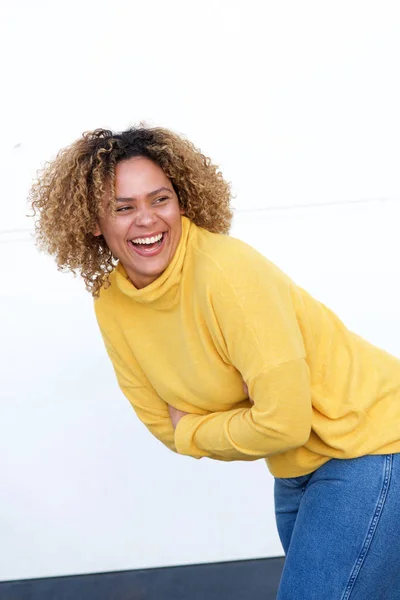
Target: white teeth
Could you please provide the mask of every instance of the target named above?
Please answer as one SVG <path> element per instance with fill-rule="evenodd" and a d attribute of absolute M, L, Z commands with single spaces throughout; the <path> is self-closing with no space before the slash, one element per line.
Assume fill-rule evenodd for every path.
<path fill-rule="evenodd" d="M 151 244 L 159 241 L 160 240 L 161 240 L 163 233 L 162 235 L 161 233 L 156 236 L 155 236 L 148 238 L 136 238 L 131 240 L 133 243 L 138 244 Z"/>

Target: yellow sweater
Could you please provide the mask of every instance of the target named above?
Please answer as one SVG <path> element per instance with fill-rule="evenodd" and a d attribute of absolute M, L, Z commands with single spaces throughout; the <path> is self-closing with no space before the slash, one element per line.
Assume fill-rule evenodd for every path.
<path fill-rule="evenodd" d="M 120 386 L 141 420 L 156 437 L 174 451 L 197 458 L 208 457 L 224 461 L 266 459 L 271 473 L 277 477 L 296 477 L 313 471 L 331 458 L 347 459 L 367 454 L 395 453 L 400 451 L 400 361 L 350 332 L 332 312 L 296 285 L 272 263 L 246 244 L 228 236 L 209 233 L 182 217 L 182 238 L 172 262 L 164 273 L 148 287 L 137 290 L 128 279 L 121 264 L 111 274 L 111 286 L 103 290 L 95 305 L 97 319 Z M 182 418 L 174 432 L 170 419 L 167 404 L 191 414 Z M 254 406 L 244 397 L 242 377 L 247 384 Z"/>

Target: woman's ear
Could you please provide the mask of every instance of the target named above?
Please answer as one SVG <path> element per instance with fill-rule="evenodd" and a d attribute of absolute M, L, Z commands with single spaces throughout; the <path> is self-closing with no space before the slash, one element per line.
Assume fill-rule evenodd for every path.
<path fill-rule="evenodd" d="M 96 223 L 95 229 L 92 232 L 93 236 L 98 237 L 103 234 L 101 232 L 101 231 L 98 224 Z"/>
<path fill-rule="evenodd" d="M 185 210 L 182 206 L 180 209 L 180 214 L 183 215 L 185 214 Z"/>

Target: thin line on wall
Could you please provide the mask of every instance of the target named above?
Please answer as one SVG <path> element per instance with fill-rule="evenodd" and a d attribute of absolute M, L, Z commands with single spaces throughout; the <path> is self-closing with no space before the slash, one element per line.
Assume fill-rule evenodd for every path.
<path fill-rule="evenodd" d="M 15 228 L 17 229 L 12 229 L 0 230 L 0 234 L 6 234 L 25 233 L 34 233 L 34 230 L 30 228 Z"/>
<path fill-rule="evenodd" d="M 377 203 L 398 202 L 400 201 L 400 197 L 390 197 L 388 198 L 377 198 L 353 200 L 340 201 L 322 202 L 318 203 L 298 204 L 279 206 L 271 206 L 259 208 L 237 209 L 234 212 L 239 213 L 260 212 L 294 210 L 298 209 L 321 208 L 333 206 L 340 206 L 353 205 Z"/>

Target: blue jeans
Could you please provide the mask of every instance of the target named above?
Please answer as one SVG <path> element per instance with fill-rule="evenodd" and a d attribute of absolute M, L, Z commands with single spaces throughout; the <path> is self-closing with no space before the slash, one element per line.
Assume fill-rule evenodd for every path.
<path fill-rule="evenodd" d="M 275 508 L 278 531 L 286 556 L 277 600 L 400 600 L 400 454 L 387 455 L 372 455 L 346 460 L 332 459 L 311 474 L 299 477 L 275 479 Z"/>

